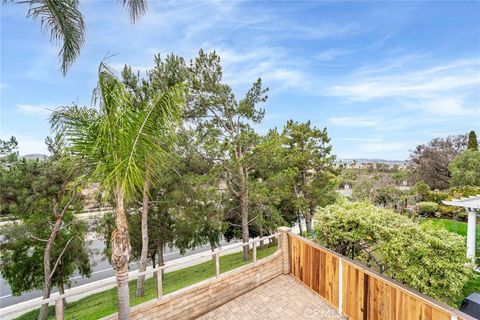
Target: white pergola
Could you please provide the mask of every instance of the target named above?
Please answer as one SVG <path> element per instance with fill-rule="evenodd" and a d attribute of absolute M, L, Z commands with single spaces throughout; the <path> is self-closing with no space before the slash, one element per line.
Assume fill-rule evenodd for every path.
<path fill-rule="evenodd" d="M 453 199 L 450 201 L 442 201 L 445 205 L 456 206 L 465 208 L 468 214 L 467 239 L 467 257 L 474 261 L 475 257 L 476 241 L 476 217 L 480 210 L 480 195 L 470 197 L 458 199 Z"/>

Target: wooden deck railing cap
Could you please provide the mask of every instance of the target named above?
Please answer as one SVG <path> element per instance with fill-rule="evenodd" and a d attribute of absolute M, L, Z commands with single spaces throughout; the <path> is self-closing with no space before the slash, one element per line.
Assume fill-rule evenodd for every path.
<path fill-rule="evenodd" d="M 291 232 L 292 228 L 283 226 L 282 227 L 278 227 L 277 230 L 278 232 L 282 232 L 287 233 Z"/>

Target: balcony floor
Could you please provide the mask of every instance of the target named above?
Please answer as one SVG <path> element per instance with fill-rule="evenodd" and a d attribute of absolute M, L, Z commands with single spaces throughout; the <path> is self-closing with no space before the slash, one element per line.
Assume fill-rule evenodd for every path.
<path fill-rule="evenodd" d="M 289 275 L 281 275 L 245 294 L 200 317 L 196 320 L 244 320 L 265 319 L 290 320 L 294 319 L 317 320 L 344 319 L 331 307 L 316 294 Z"/>

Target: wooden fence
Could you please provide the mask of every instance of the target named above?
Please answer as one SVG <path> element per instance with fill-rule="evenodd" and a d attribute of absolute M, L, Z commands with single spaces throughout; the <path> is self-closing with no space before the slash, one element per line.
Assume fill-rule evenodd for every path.
<path fill-rule="evenodd" d="M 362 265 L 338 254 L 302 237 L 289 233 L 290 272 L 296 278 L 317 293 L 339 311 L 343 315 L 349 319 L 358 320 L 408 320 L 412 319 L 419 320 L 473 320 L 475 319 L 442 303 L 436 301 Z"/>

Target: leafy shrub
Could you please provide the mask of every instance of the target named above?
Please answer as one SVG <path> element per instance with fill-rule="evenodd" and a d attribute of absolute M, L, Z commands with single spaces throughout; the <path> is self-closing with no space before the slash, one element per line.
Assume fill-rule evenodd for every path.
<path fill-rule="evenodd" d="M 424 201 L 437 202 L 435 203 L 441 204 L 443 200 L 447 200 L 449 196 L 449 193 L 447 192 L 441 191 L 435 190 L 437 191 L 430 192 L 427 197 L 426 196 Z"/>
<path fill-rule="evenodd" d="M 414 227 L 397 233 L 392 240 L 381 244 L 380 249 L 385 262 L 389 267 L 388 274 L 397 280 L 406 284 L 433 298 L 454 305 L 456 297 L 461 291 L 473 272 L 465 266 L 465 246 L 463 237 L 440 227 L 435 229 L 430 226 L 417 225 Z"/>
<path fill-rule="evenodd" d="M 436 211 L 438 210 L 439 206 L 437 203 L 433 202 L 421 202 L 417 203 L 417 211 L 420 215 L 424 215 L 427 216 L 435 214 Z"/>
<path fill-rule="evenodd" d="M 410 286 L 434 298 L 453 305 L 457 296 L 470 276 L 471 270 L 466 263 L 464 238 L 446 230 L 440 229 L 423 227 L 408 217 L 398 214 L 391 210 L 377 207 L 372 204 L 364 202 L 350 202 L 342 198 L 334 204 L 318 210 L 315 217 L 316 221 L 315 227 L 316 241 L 325 246 L 340 253 L 361 261 L 372 262 L 372 255 L 378 262 L 377 269 Z"/>
<path fill-rule="evenodd" d="M 438 218 L 448 219 L 452 219 L 456 218 L 460 220 L 462 220 L 466 218 L 466 216 L 465 209 L 461 207 L 449 206 L 445 206 L 447 205 L 440 204 L 436 213 L 435 212 L 435 216 Z"/>
<path fill-rule="evenodd" d="M 476 150 L 466 150 L 455 158 L 450 164 L 449 168 L 451 172 L 452 178 L 450 182 L 452 186 L 480 186 L 480 151 Z"/>
<path fill-rule="evenodd" d="M 430 193 L 430 189 L 428 185 L 422 180 L 421 181 L 417 181 L 414 188 L 416 196 L 422 201 L 427 199 L 428 198 Z"/>
<path fill-rule="evenodd" d="M 478 186 L 464 186 L 462 187 L 453 187 L 449 189 L 448 195 L 448 199 L 466 197 L 480 195 L 480 187 Z"/>

